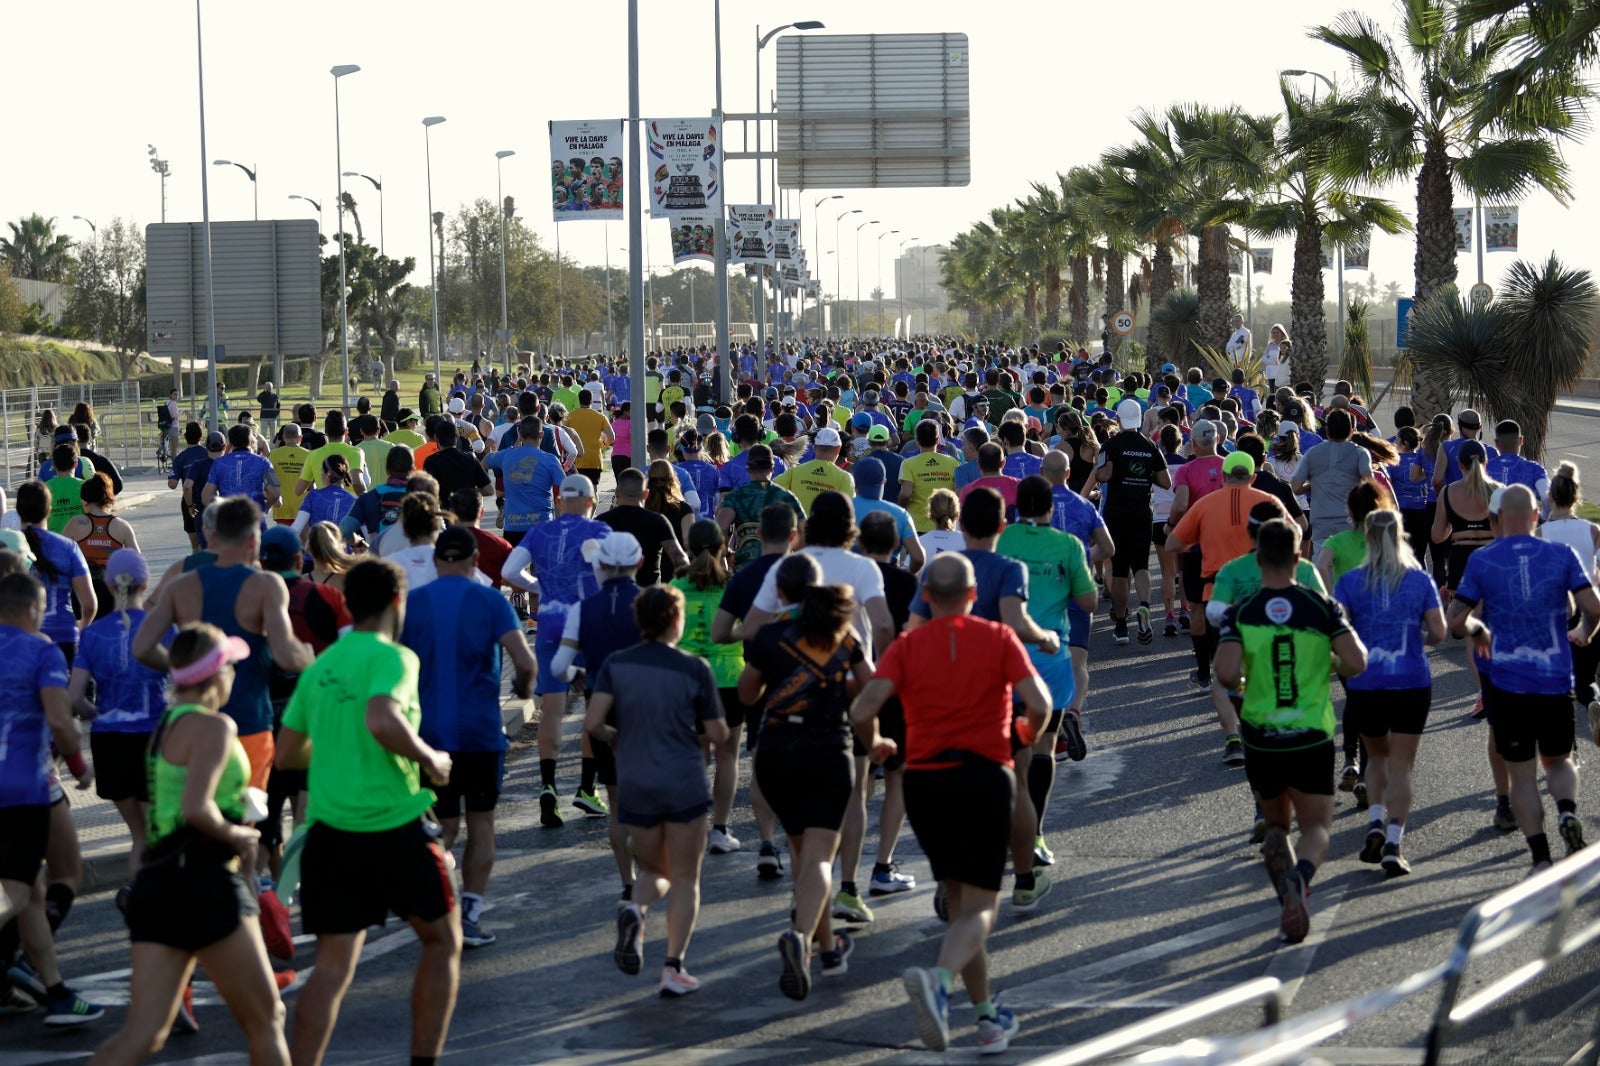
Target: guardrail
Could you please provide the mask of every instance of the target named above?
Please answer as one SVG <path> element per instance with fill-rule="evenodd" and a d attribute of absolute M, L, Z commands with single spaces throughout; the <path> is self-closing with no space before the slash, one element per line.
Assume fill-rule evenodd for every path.
<path fill-rule="evenodd" d="M 1270 1019 L 1264 1027 L 1249 1034 L 1194 1038 L 1168 1048 L 1146 1051 L 1136 1059 L 1140 1066 L 1262 1066 L 1302 1062 L 1302 1053 L 1345 1032 L 1357 1024 L 1439 984 L 1443 989 L 1423 1054 L 1423 1066 L 1438 1066 L 1453 1031 L 1548 971 L 1553 964 L 1600 938 L 1600 918 L 1570 931 L 1577 902 L 1600 885 L 1600 847 L 1584 851 L 1475 906 L 1464 918 L 1448 960 L 1395 984 L 1285 1021 Z M 1083 1066 L 1148 1044 L 1152 1039 L 1270 996 L 1268 1013 L 1277 999 L 1276 980 L 1263 977 L 1053 1054 L 1032 1060 L 1030 1066 Z M 1460 1000 L 1461 984 L 1472 960 L 1492 954 L 1547 921 L 1548 929 L 1539 957 L 1517 967 L 1465 1000 Z M 1579 1061 L 1592 1066 L 1600 1061 L 1600 1015 L 1597 1011 L 1596 1028 Z"/>

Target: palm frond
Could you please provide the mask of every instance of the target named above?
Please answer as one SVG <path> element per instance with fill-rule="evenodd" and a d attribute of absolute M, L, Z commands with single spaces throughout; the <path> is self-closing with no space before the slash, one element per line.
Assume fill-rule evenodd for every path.
<path fill-rule="evenodd" d="M 1573 193 L 1568 178 L 1568 165 L 1554 143 L 1546 138 L 1517 136 L 1485 141 L 1466 152 L 1454 162 L 1455 177 L 1460 188 L 1492 202 L 1510 202 L 1520 198 L 1537 188 L 1544 188 L 1565 206 Z"/>

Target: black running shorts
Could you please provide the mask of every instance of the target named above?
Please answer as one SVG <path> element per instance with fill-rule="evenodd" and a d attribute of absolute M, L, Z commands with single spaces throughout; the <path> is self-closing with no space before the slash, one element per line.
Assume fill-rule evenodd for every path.
<path fill-rule="evenodd" d="M 724 713 L 724 721 L 731 732 L 744 724 L 746 717 L 746 707 L 739 698 L 736 685 L 718 689 Z"/>
<path fill-rule="evenodd" d="M 368 833 L 344 831 L 319 823 L 308 829 L 301 865 L 301 907 L 303 928 L 311 934 L 352 934 L 384 923 L 390 911 L 402 918 L 431 922 L 446 916 L 455 906 L 454 889 L 446 861 L 432 831 L 420 818 L 394 829 Z"/>
<path fill-rule="evenodd" d="M 897 752 L 882 764 L 885 771 L 897 771 L 903 769 L 905 764 L 906 728 L 903 704 L 898 697 L 891 697 L 881 706 L 878 717 L 878 728 L 882 736 L 895 742 L 897 746 Z"/>
<path fill-rule="evenodd" d="M 1351 690 L 1346 683 L 1347 702 L 1346 709 L 1347 718 L 1362 737 L 1382 737 L 1390 733 L 1413 735 L 1420 735 L 1424 732 L 1431 704 L 1432 686 L 1409 689 L 1383 690 Z"/>
<path fill-rule="evenodd" d="M 1521 762 L 1533 759 L 1535 754 L 1547 758 L 1561 758 L 1571 754 L 1575 745 L 1574 707 L 1570 694 L 1551 695 L 1514 693 L 1497 688 L 1485 680 L 1484 699 L 1497 753 L 1508 762 Z"/>
<path fill-rule="evenodd" d="M 1111 562 L 1111 575 L 1115 578 L 1126 578 L 1135 573 L 1148 570 L 1151 544 L 1152 519 L 1149 510 L 1129 515 L 1108 515 L 1106 519 L 1107 530 L 1113 541 L 1115 550 Z"/>
<path fill-rule="evenodd" d="M 433 787 L 436 797 L 434 811 L 439 818 L 460 818 L 463 804 L 468 813 L 480 813 L 491 812 L 496 808 L 504 775 L 504 752 L 451 752 L 452 768 L 450 778 L 446 785 Z"/>
<path fill-rule="evenodd" d="M 1247 749 L 1246 772 L 1251 788 L 1264 800 L 1273 800 L 1290 790 L 1308 795 L 1333 796 L 1335 747 L 1331 738 L 1325 742 L 1308 748 L 1286 751 L 1251 747 Z"/>
<path fill-rule="evenodd" d="M 999 891 L 1008 859 L 1016 786 L 1012 768 L 974 756 L 963 764 L 945 769 L 907 769 L 903 780 L 907 814 L 922 850 L 927 855 L 936 881 L 953 881 L 989 891 Z"/>
<path fill-rule="evenodd" d="M 95 776 L 96 793 L 100 798 L 113 802 L 130 798 L 148 803 L 148 777 L 146 761 L 151 732 L 110 732 L 91 729 L 89 740 Z"/>
<path fill-rule="evenodd" d="M 147 861 L 137 873 L 127 904 L 126 914 L 131 941 L 155 943 L 187 952 L 198 952 L 232 935 L 245 917 L 257 917 L 260 912 L 253 875 L 248 883 L 238 869 L 238 860 L 231 850 L 217 841 L 203 840 L 155 861 Z"/>
<path fill-rule="evenodd" d="M 1184 599 L 1192 607 L 1203 604 L 1206 587 L 1202 567 L 1203 557 L 1201 553 L 1196 551 L 1187 551 L 1178 555 L 1179 571 Z M 1204 617 L 1203 610 L 1199 616 Z"/>
<path fill-rule="evenodd" d="M 33 804 L 16 806 L 0 806 L 0 880 L 20 882 L 31 888 L 43 865 L 48 843 L 51 817 L 51 804 Z"/>
<path fill-rule="evenodd" d="M 836 832 L 841 830 L 855 786 L 855 761 L 851 753 L 838 746 L 783 745 L 769 744 L 758 749 L 753 762 L 753 770 L 762 794 L 788 836 L 798 836 L 810 828 Z"/>

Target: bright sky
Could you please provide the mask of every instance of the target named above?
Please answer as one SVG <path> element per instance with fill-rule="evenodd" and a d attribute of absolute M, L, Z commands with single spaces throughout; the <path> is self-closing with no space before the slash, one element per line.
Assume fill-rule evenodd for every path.
<path fill-rule="evenodd" d="M 344 168 L 383 177 L 387 252 L 415 255 L 425 284 L 427 215 L 422 116 L 440 114 L 449 120 L 433 129 L 433 195 L 436 210 L 495 193 L 495 151 L 516 150 L 504 164 L 505 189 L 544 240 L 554 243 L 548 184 L 548 120 L 618 117 L 627 111 L 625 0 L 594 0 L 578 7 L 549 0 L 458 0 L 446 5 L 399 0 L 274 0 L 269 4 L 204 0 L 208 154 L 259 167 L 261 217 L 305 217 L 311 208 L 286 197 L 294 192 L 323 202 L 325 224 L 336 226 L 332 65 L 354 63 L 363 69 L 341 81 Z M 1331 49 L 1307 39 L 1305 28 L 1350 6 L 1330 0 L 1231 0 L 1225 9 L 1188 0 L 1150 0 L 1139 6 L 1028 0 L 995 19 L 971 3 L 951 0 L 723 0 L 725 111 L 753 108 L 755 26 L 816 18 L 828 33 L 963 32 L 969 34 L 974 181 L 960 189 L 842 190 L 847 199 L 826 204 L 820 235 L 810 223 L 819 190 L 804 195 L 805 239 L 826 289 L 832 292 L 834 231 L 829 212 L 858 207 L 885 224 L 862 234 L 862 289 L 871 289 L 878 268 L 874 232 L 901 230 L 884 242 L 883 282 L 892 297 L 892 253 L 903 236 L 938 243 L 1042 181 L 1131 137 L 1131 111 L 1191 99 L 1267 112 L 1277 108 L 1276 70 L 1301 67 L 1347 77 Z M 118 214 L 145 223 L 159 220 L 159 178 L 148 168 L 147 142 L 170 161 L 168 220 L 199 220 L 201 209 L 194 5 L 180 0 L 78 0 L 6 5 L 7 38 L 32 44 L 8 49 L 13 151 L 0 178 L 0 220 L 39 211 L 75 237 L 89 234 L 75 213 L 103 223 Z M 642 114 L 645 118 L 710 114 L 714 98 L 712 0 L 641 0 Z M 1555 246 L 1579 265 L 1596 263 L 1583 233 L 1600 232 L 1599 140 L 1569 148 L 1578 196 L 1569 209 L 1542 194 L 1521 205 L 1521 257 L 1541 259 Z M 213 220 L 250 218 L 250 182 L 234 168 L 209 168 Z M 1408 237 L 1377 237 L 1372 264 L 1380 280 L 1410 283 L 1413 248 Z M 606 258 L 606 225 L 584 221 L 562 226 L 563 251 L 592 264 Z M 370 240 L 377 236 L 378 198 L 367 183 L 348 178 Z M 754 165 L 734 163 L 727 178 L 730 203 L 754 200 Z M 1279 241 L 1268 297 L 1287 298 L 1291 244 Z M 654 268 L 669 264 L 665 220 L 647 224 Z M 856 244 L 848 226 L 843 241 L 843 288 L 853 294 Z M 625 263 L 626 223 L 611 225 L 612 264 Z M 1517 256 L 1498 252 L 1485 260 L 1491 284 Z M 775 85 L 775 47 L 762 53 L 764 96 Z M 1409 182 L 1393 191 L 1409 215 L 1415 190 Z M 1392 23 L 1387 3 L 1358 5 Z M 1475 260 L 1461 256 L 1463 282 L 1474 280 Z"/>

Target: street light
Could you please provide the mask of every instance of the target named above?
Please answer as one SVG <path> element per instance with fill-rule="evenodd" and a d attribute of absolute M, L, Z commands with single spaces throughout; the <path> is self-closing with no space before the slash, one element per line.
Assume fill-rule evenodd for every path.
<path fill-rule="evenodd" d="M 168 161 L 158 157 L 158 151 L 153 144 L 147 144 L 148 153 L 151 169 L 158 174 L 161 180 L 161 220 L 164 224 L 166 220 L 166 180 L 170 175 L 170 166 Z"/>
<path fill-rule="evenodd" d="M 878 293 L 877 306 L 878 318 L 880 329 L 882 325 L 883 301 L 883 296 L 881 266 L 882 244 L 884 237 L 900 234 L 898 229 L 882 232 L 877 239 L 877 289 Z"/>
<path fill-rule="evenodd" d="M 914 236 L 903 239 L 899 244 L 896 259 L 896 271 L 895 275 L 898 307 L 897 318 L 906 320 L 906 335 L 905 340 L 909 341 L 909 320 L 905 318 L 905 311 L 904 288 L 899 265 L 903 257 L 903 252 L 906 245 L 914 241 L 920 240 L 920 237 Z"/>
<path fill-rule="evenodd" d="M 1319 79 L 1327 85 L 1331 93 L 1338 91 L 1336 85 L 1332 79 L 1318 72 L 1300 69 L 1285 69 L 1280 71 L 1280 77 L 1292 77 L 1311 76 Z"/>
<path fill-rule="evenodd" d="M 332 67 L 330 73 L 334 79 L 336 130 L 336 149 L 337 193 L 339 236 L 340 274 L 340 321 L 341 385 L 344 410 L 347 414 L 350 408 L 349 381 L 347 302 L 346 292 L 348 281 L 345 262 L 345 239 L 343 223 L 344 208 L 342 182 L 342 134 L 340 122 L 339 93 L 339 81 L 342 77 L 360 71 L 360 66 L 352 64 L 345 64 Z"/>
<path fill-rule="evenodd" d="M 779 33 L 789 29 L 805 31 L 825 28 L 822 22 L 815 20 L 802 20 L 776 27 L 763 35 L 758 24 L 755 29 L 756 39 L 755 59 L 756 75 L 755 81 L 756 93 L 756 139 L 755 148 L 757 175 L 756 199 L 759 204 L 763 201 L 761 156 L 761 71 L 760 54 L 769 41 Z M 758 348 L 765 349 L 765 329 L 764 286 L 758 276 L 756 290 L 757 309 Z M 774 158 L 774 188 L 777 183 Z"/>
<path fill-rule="evenodd" d="M 836 219 L 836 238 L 835 242 L 836 262 L 835 311 L 837 316 L 842 299 L 842 242 L 840 236 L 840 224 L 843 218 L 849 215 L 863 213 L 863 209 L 852 209 L 841 213 Z"/>
<path fill-rule="evenodd" d="M 856 232 L 855 263 L 856 279 L 856 293 L 854 305 L 853 322 L 854 331 L 859 337 L 860 331 L 860 237 L 861 230 L 869 226 L 881 224 L 880 220 L 869 220 L 858 225 Z"/>
<path fill-rule="evenodd" d="M 844 199 L 843 194 L 835 194 L 818 199 L 814 204 L 813 215 L 814 228 L 817 235 L 817 246 L 819 250 L 819 260 L 816 265 L 820 275 L 821 266 L 820 257 L 820 205 L 831 200 Z M 819 296 L 817 302 L 817 334 L 819 341 L 823 333 L 823 305 L 824 301 L 821 296 L 819 279 Z"/>
<path fill-rule="evenodd" d="M 507 309 L 506 278 L 507 214 L 501 175 L 503 159 L 516 155 L 514 150 L 500 150 L 495 153 L 497 164 L 497 195 L 499 202 L 501 221 L 500 289 L 501 305 L 501 334 L 500 339 L 504 349 L 506 372 L 510 375 L 510 352 Z"/>
<path fill-rule="evenodd" d="M 440 339 L 438 316 L 438 288 L 435 270 L 433 216 L 431 192 L 431 128 L 446 121 L 444 116 L 429 116 L 422 120 L 425 132 L 425 151 L 427 171 L 428 231 L 428 244 L 430 251 L 430 285 L 432 300 L 432 327 L 434 347 L 434 374 L 436 386 L 442 390 Z"/>
<path fill-rule="evenodd" d="M 212 245 L 209 208 L 209 180 L 203 162 L 207 154 L 203 62 L 203 26 L 200 0 L 195 0 L 196 20 L 197 80 L 199 105 L 198 110 L 200 140 L 203 240 L 203 266 L 206 308 L 207 374 L 208 399 L 206 404 L 210 428 L 215 431 L 220 429 L 217 391 L 217 359 Z"/>
<path fill-rule="evenodd" d="M 221 167 L 228 166 L 233 166 L 242 170 L 252 182 L 253 210 L 253 218 L 259 222 L 259 203 L 258 194 L 257 171 L 240 163 L 224 159 L 213 161 L 213 165 Z"/>
<path fill-rule="evenodd" d="M 97 226 L 92 220 L 80 215 L 70 216 L 75 220 L 83 221 L 88 225 L 94 235 L 97 237 Z"/>
<path fill-rule="evenodd" d="M 384 213 L 383 186 L 381 180 L 381 175 L 377 178 L 355 171 L 343 171 L 342 176 L 363 178 L 373 185 L 379 196 L 380 220 L 380 255 L 385 254 L 384 228 Z"/>
<path fill-rule="evenodd" d="M 299 200 L 309 204 L 317 211 L 319 218 L 319 235 L 322 228 L 322 207 L 321 203 L 309 197 L 298 194 L 289 194 L 288 199 L 295 200 Z"/>

